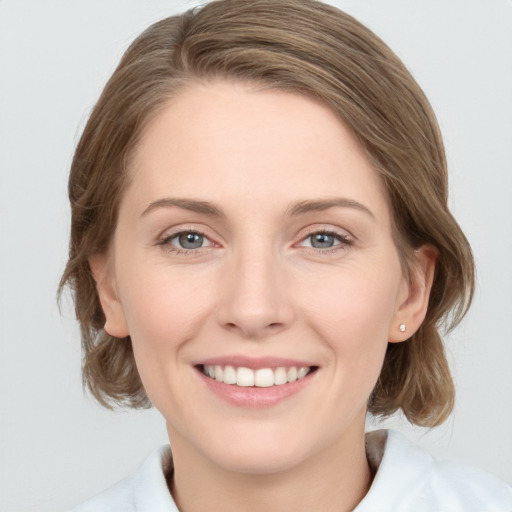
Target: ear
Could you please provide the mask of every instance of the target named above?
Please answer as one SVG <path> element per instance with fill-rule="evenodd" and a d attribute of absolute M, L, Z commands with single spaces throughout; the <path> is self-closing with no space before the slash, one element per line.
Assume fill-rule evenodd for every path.
<path fill-rule="evenodd" d="M 404 341 L 408 339 L 418 330 L 425 318 L 427 312 L 430 294 L 435 273 L 435 268 L 438 255 L 437 249 L 427 244 L 414 251 L 414 260 L 410 278 L 404 277 L 402 288 L 399 293 L 399 298 L 397 306 L 390 328 L 388 335 L 389 342 L 396 343 Z"/>
<path fill-rule="evenodd" d="M 115 280 L 108 256 L 103 254 L 96 254 L 89 258 L 89 263 L 96 285 L 97 291 L 106 320 L 104 328 L 109 335 L 119 338 L 127 337 L 129 333 L 123 308 L 116 291 L 116 285 Z"/>

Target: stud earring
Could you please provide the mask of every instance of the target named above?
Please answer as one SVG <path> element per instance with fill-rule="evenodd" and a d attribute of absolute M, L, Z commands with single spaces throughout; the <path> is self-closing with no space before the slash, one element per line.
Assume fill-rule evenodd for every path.
<path fill-rule="evenodd" d="M 400 323 L 399 329 L 401 332 L 405 332 L 406 330 L 406 326 L 403 322 L 401 325 Z"/>

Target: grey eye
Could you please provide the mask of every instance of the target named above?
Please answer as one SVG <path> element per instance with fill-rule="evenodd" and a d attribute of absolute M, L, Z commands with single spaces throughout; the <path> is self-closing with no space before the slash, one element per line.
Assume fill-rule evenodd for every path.
<path fill-rule="evenodd" d="M 175 239 L 178 243 L 181 248 L 186 249 L 197 249 L 202 247 L 204 243 L 204 236 L 200 234 L 192 232 L 183 232 L 176 236 Z"/>
<path fill-rule="evenodd" d="M 310 241 L 311 247 L 320 249 L 325 248 L 330 248 L 334 246 L 337 240 L 333 235 L 326 233 L 317 233 L 310 236 Z"/>

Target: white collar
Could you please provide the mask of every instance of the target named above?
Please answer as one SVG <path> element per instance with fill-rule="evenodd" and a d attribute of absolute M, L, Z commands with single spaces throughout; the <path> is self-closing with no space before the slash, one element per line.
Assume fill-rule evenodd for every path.
<path fill-rule="evenodd" d="M 484 510 L 491 512 L 512 512 L 512 490 L 508 485 L 491 475 L 471 467 L 447 461 L 435 461 L 427 452 L 411 443 L 399 432 L 382 430 L 368 433 L 366 437 L 367 458 L 375 476 L 369 492 L 353 512 L 480 512 Z M 179 512 L 168 489 L 165 474 L 173 468 L 170 447 L 166 445 L 156 450 L 149 456 L 136 474 L 77 508 L 74 512 L 101 512 L 115 510 L 139 512 Z"/>

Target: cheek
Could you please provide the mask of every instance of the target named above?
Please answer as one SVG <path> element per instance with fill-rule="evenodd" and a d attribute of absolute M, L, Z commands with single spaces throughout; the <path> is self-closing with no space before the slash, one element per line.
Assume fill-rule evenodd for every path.
<path fill-rule="evenodd" d="M 365 269 L 358 271 L 341 271 L 324 280 L 322 286 L 317 286 L 316 293 L 310 294 L 304 309 L 307 316 L 309 309 L 311 318 L 319 318 L 328 331 L 335 335 L 356 339 L 357 338 L 379 339 L 386 338 L 389 326 L 395 312 L 397 296 L 399 285 L 399 278 L 395 279 L 388 273 L 383 273 L 379 276 L 377 272 Z"/>
<path fill-rule="evenodd" d="M 130 264 L 130 272 L 124 275 L 122 280 L 124 287 L 119 291 L 133 346 L 137 366 L 145 387 L 153 402 L 158 401 L 158 389 L 163 388 L 162 383 L 172 376 L 181 377 L 175 373 L 182 371 L 182 367 L 174 364 L 179 357 L 183 357 L 183 348 L 204 326 L 215 298 L 211 287 L 204 286 L 201 279 L 191 280 L 184 275 L 163 270 L 156 272 L 147 271 L 139 272 Z M 170 373 L 170 366 L 174 367 Z"/>
<path fill-rule="evenodd" d="M 162 343 L 166 345 L 173 344 L 173 341 L 186 339 L 193 336 L 198 323 L 208 305 L 212 303 L 213 294 L 210 286 L 205 285 L 210 281 L 198 275 L 192 277 L 185 272 L 174 269 L 167 268 L 163 265 L 157 266 L 134 262 L 124 267 L 119 265 L 121 271 L 125 270 L 119 280 L 124 285 L 120 292 L 123 308 L 132 338 L 141 339 L 150 344 Z"/>
<path fill-rule="evenodd" d="M 309 326 L 317 332 L 326 345 L 336 363 L 336 368 L 339 378 L 355 382 L 368 381 L 368 386 L 372 387 L 372 381 L 378 377 L 387 345 L 389 329 L 394 316 L 399 283 L 399 279 L 389 278 L 390 273 L 366 272 L 340 272 L 337 276 L 325 281 L 325 285 L 318 289 L 317 293 L 305 303 L 303 314 L 308 320 Z"/>

